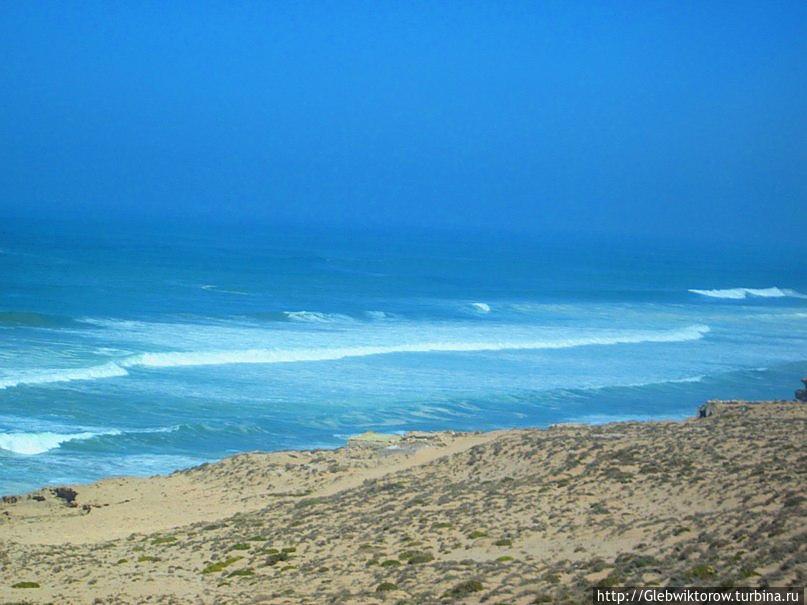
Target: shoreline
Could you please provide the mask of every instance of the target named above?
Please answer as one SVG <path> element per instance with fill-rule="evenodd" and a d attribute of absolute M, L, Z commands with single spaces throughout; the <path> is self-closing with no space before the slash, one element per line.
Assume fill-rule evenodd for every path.
<path fill-rule="evenodd" d="M 413 432 L 402 435 L 370 433 L 351 438 L 342 448 L 245 453 L 160 476 L 110 478 L 87 484 L 44 488 L 0 501 L 0 602 L 159 603 L 478 602 L 482 599 L 527 604 L 538 598 L 575 599 L 595 585 L 650 584 L 715 585 L 719 583 L 789 585 L 807 580 L 804 488 L 807 465 L 801 452 L 807 421 L 807 405 L 792 401 L 738 402 L 704 404 L 702 418 L 593 424 L 560 424 L 538 429 L 505 429 L 487 432 Z"/>

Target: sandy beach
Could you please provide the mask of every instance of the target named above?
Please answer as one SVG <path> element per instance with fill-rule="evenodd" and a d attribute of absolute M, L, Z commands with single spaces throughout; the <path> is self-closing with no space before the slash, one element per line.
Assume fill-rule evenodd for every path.
<path fill-rule="evenodd" d="M 244 454 L 163 477 L 121 478 L 6 497 L 0 505 L 0 603 L 495 603 L 588 602 L 593 585 L 804 585 L 807 580 L 804 436 L 807 432 L 807 405 L 791 402 L 722 402 L 709 406 L 709 416 L 678 422 L 630 422 L 601 425 L 561 425 L 542 430 L 509 430 L 485 433 L 411 433 L 404 436 L 366 434 L 335 450 Z"/>

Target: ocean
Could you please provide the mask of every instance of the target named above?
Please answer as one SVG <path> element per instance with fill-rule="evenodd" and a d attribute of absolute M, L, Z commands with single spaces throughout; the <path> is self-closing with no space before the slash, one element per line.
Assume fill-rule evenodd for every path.
<path fill-rule="evenodd" d="M 94 225 L 34 225 L 10 222 L 0 226 L 0 494 L 17 493 L 47 485 L 90 481 L 109 476 L 160 474 L 245 451 L 336 447 L 361 431 L 473 430 L 636 419 L 681 419 L 708 398 L 791 398 L 807 368 L 807 268 L 803 252 L 726 246 L 525 238 L 439 233 L 335 232 L 274 227 L 209 228 L 172 225 L 155 228 Z"/>

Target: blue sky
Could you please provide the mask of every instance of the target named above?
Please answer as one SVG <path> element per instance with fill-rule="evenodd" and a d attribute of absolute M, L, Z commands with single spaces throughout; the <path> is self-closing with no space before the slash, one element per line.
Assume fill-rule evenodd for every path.
<path fill-rule="evenodd" d="M 248 221 L 362 227 L 444 227 L 542 233 L 653 234 L 665 237 L 804 241 L 807 222 L 807 2 L 725 2 L 192 2 L 5 2 L 0 9 L 0 217 L 10 220 L 36 217 L 157 220 Z"/>

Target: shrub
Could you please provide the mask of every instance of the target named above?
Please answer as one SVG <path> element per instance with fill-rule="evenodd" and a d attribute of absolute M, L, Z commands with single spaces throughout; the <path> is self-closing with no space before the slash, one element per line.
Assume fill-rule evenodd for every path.
<path fill-rule="evenodd" d="M 383 582 L 376 587 L 376 592 L 385 592 L 398 590 L 398 586 L 393 583 L 389 582 Z"/>
<path fill-rule="evenodd" d="M 476 592 L 482 591 L 483 587 L 482 583 L 476 580 L 470 580 L 461 583 L 446 591 L 445 596 L 452 598 L 462 598 Z"/>
<path fill-rule="evenodd" d="M 12 588 L 19 589 L 25 589 L 38 588 L 40 587 L 39 583 L 35 582 L 27 581 L 22 581 L 24 582 L 19 582 L 12 585 Z"/>
<path fill-rule="evenodd" d="M 236 556 L 238 557 L 230 557 L 221 561 L 215 563 L 211 563 L 202 570 L 201 574 L 206 574 L 218 572 L 223 571 L 227 567 L 231 565 L 244 557 Z"/>
<path fill-rule="evenodd" d="M 282 561 L 287 561 L 290 557 L 287 552 L 277 552 L 268 555 L 265 561 L 266 565 L 273 566 Z"/>
<path fill-rule="evenodd" d="M 431 553 L 413 550 L 405 551 L 400 554 L 398 558 L 402 561 L 408 562 L 409 564 L 425 563 L 435 559 Z"/>
<path fill-rule="evenodd" d="M 397 560 L 392 559 L 383 560 L 380 564 L 381 567 L 389 567 L 400 566 L 401 562 Z"/>
<path fill-rule="evenodd" d="M 694 578 L 702 580 L 709 578 L 716 574 L 715 568 L 710 565 L 701 564 L 694 567 L 689 571 L 689 575 Z"/>
<path fill-rule="evenodd" d="M 613 572 L 598 582 L 596 586 L 600 588 L 608 588 L 616 586 L 623 582 L 623 578 L 618 574 Z"/>

